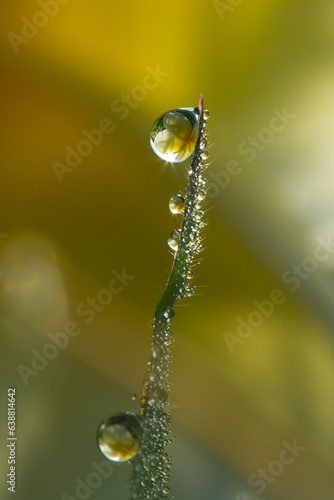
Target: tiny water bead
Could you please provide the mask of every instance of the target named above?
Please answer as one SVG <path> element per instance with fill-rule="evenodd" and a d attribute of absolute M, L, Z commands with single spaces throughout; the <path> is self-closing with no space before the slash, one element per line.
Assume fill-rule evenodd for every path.
<path fill-rule="evenodd" d="M 157 402 L 161 402 L 164 406 L 168 400 L 168 391 L 165 389 L 161 388 L 157 388 L 154 392 L 150 400 L 149 399 L 149 404 L 153 405 Z"/>
<path fill-rule="evenodd" d="M 194 278 L 194 271 L 191 269 L 189 269 L 187 273 L 187 279 L 191 280 L 192 279 Z"/>
<path fill-rule="evenodd" d="M 158 345 L 154 345 L 152 348 L 152 354 L 153 358 L 157 359 L 158 358 L 160 357 L 162 353 L 162 349 Z"/>
<path fill-rule="evenodd" d="M 173 318 L 175 314 L 175 310 L 172 308 L 166 308 L 166 311 L 165 309 L 164 314 L 165 318 L 170 319 L 172 319 Z"/>
<path fill-rule="evenodd" d="M 197 196 L 200 201 L 204 200 L 206 196 L 206 192 L 204 190 L 200 190 Z"/>
<path fill-rule="evenodd" d="M 202 159 L 207 160 L 209 157 L 209 152 L 208 150 L 204 150 L 202 153 Z"/>
<path fill-rule="evenodd" d="M 185 207 L 185 198 L 181 195 L 178 194 L 178 195 L 173 196 L 169 201 L 169 208 L 172 214 L 180 214 L 184 211 Z"/>
<path fill-rule="evenodd" d="M 162 159 L 168 162 L 176 163 L 185 161 L 191 156 L 194 151 L 199 131 L 199 117 L 198 108 L 181 108 L 169 111 L 160 116 L 153 125 L 150 134 L 150 141 L 153 151 Z"/>
<path fill-rule="evenodd" d="M 208 110 L 204 110 L 203 115 L 203 116 L 205 120 L 205 121 L 209 119 L 210 115 L 210 112 Z"/>
<path fill-rule="evenodd" d="M 102 421 L 98 428 L 97 435 L 97 443 L 103 455 L 109 460 L 117 462 L 123 462 L 128 460 L 135 456 L 139 448 L 142 433 L 142 429 L 140 421 L 134 414 L 127 412 L 123 413 L 119 413 L 108 417 Z"/>
<path fill-rule="evenodd" d="M 178 247 L 180 240 L 181 236 L 181 232 L 180 230 L 176 230 L 172 232 L 167 241 L 170 248 L 175 251 L 179 248 Z"/>

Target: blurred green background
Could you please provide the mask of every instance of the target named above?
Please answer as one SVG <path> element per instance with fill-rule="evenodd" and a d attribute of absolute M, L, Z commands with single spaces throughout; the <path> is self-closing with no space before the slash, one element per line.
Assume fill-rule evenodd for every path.
<path fill-rule="evenodd" d="M 1 478 L 7 475 L 7 388 L 17 388 L 17 500 L 85 498 L 127 500 L 129 465 L 117 466 L 97 487 L 75 492 L 104 459 L 95 445 L 96 427 L 106 415 L 120 411 L 137 411 L 138 401 L 131 401 L 131 393 L 140 393 L 150 341 L 152 315 L 173 261 L 166 243 L 168 235 L 180 222 L 168 213 L 167 202 L 171 196 L 185 189 L 185 165 L 166 165 L 153 154 L 149 144 L 150 126 L 159 115 L 172 108 L 196 106 L 201 92 L 211 115 L 209 122 L 210 159 L 204 259 L 196 271 L 197 296 L 181 301 L 172 327 L 176 337 L 173 385 L 170 401 L 174 435 L 171 491 L 178 499 L 243 500 L 332 500 L 334 488 L 334 306 L 334 198 L 334 29 L 334 5 L 332 0 L 281 0 L 133 2 L 20 0 L 2 5 L 1 36 L 1 176 L 0 219 L 1 341 Z M 64 348 L 46 348 L 51 336 L 63 331 L 70 320 L 81 330 Z M 131 278 L 109 302 L 103 292 L 114 273 L 123 271 Z M 304 448 L 288 466 L 276 463 L 286 442 L 294 443 Z M 269 299 L 276 288 L 286 297 L 282 304 L 267 305 L 267 318 L 254 305 Z M 94 313 L 82 315 L 88 297 L 106 300 Z M 87 146 L 85 134 L 102 125 L 109 131 L 91 136 L 99 144 Z M 251 484 L 260 467 L 269 471 L 263 487 Z M 32 363 L 36 353 L 48 352 L 50 359 L 34 370 Z M 242 339 L 238 332 L 238 324 L 253 322 Z M 11 498 L 3 478 L 1 498 Z M 82 156 L 72 157 L 78 147 Z"/>

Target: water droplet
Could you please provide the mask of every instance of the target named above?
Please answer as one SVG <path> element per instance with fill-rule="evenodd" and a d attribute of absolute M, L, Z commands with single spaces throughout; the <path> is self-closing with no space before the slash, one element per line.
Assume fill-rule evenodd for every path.
<path fill-rule="evenodd" d="M 199 117 L 196 109 L 188 108 L 182 108 L 169 111 L 160 116 L 153 125 L 150 134 L 150 141 L 153 151 L 162 159 L 168 162 L 182 162 L 189 158 L 193 153 L 195 148 L 199 130 Z"/>
<path fill-rule="evenodd" d="M 152 404 L 156 401 L 163 402 L 161 403 L 166 403 L 168 399 L 168 391 L 165 389 L 159 388 L 153 393 L 153 397 L 151 401 L 152 403 Z"/>
<path fill-rule="evenodd" d="M 191 269 L 189 269 L 187 273 L 187 278 L 189 279 L 193 279 L 194 277 L 194 271 Z"/>
<path fill-rule="evenodd" d="M 187 287 L 186 285 L 186 295 L 187 297 L 191 297 L 194 293 L 194 288 L 188 285 Z"/>
<path fill-rule="evenodd" d="M 133 393 L 131 396 L 131 398 L 133 401 L 136 400 L 137 396 L 137 394 Z"/>
<path fill-rule="evenodd" d="M 203 115 L 204 119 L 207 120 L 208 120 L 210 116 L 210 112 L 208 110 L 204 110 Z"/>
<path fill-rule="evenodd" d="M 102 421 L 98 428 L 97 435 L 97 443 L 102 453 L 107 459 L 118 462 L 124 462 L 135 456 L 138 450 L 142 432 L 142 428 L 139 419 L 132 413 L 124 412 L 126 413 L 119 413 L 108 417 Z"/>
<path fill-rule="evenodd" d="M 156 372 L 152 372 L 150 375 L 150 377 L 149 377 L 152 382 L 155 382 L 158 378 L 158 374 Z"/>
<path fill-rule="evenodd" d="M 206 193 L 204 190 L 200 190 L 198 193 L 198 196 L 197 196 L 200 201 L 201 199 L 201 201 L 205 199 Z"/>
<path fill-rule="evenodd" d="M 178 194 L 178 195 L 173 196 L 169 201 L 169 207 L 170 211 L 174 214 L 179 214 L 183 212 L 185 207 L 185 201 L 184 197 Z"/>
<path fill-rule="evenodd" d="M 170 492 L 170 488 L 167 486 L 166 485 L 163 489 L 163 493 L 168 494 Z"/>
<path fill-rule="evenodd" d="M 178 249 L 179 241 L 180 243 L 181 232 L 180 230 L 176 230 L 172 232 L 167 241 L 170 248 L 175 251 Z"/>
<path fill-rule="evenodd" d="M 165 309 L 164 314 L 165 318 L 169 319 L 173 318 L 175 314 L 175 310 L 172 308 L 166 308 L 166 311 Z"/>
<path fill-rule="evenodd" d="M 200 142 L 200 149 L 203 150 L 204 150 L 207 145 L 207 140 L 204 138 L 202 138 Z"/>
<path fill-rule="evenodd" d="M 209 157 L 209 152 L 208 150 L 204 150 L 201 155 L 202 157 L 202 159 L 207 160 Z"/>
<path fill-rule="evenodd" d="M 162 350 L 159 346 L 155 345 L 152 348 L 152 356 L 155 358 L 159 358 L 161 356 Z"/>

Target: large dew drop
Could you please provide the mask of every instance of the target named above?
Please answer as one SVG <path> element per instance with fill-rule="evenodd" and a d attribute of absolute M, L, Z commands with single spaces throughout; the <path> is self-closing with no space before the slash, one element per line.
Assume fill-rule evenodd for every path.
<path fill-rule="evenodd" d="M 119 462 L 123 462 L 128 460 L 135 456 L 138 450 L 142 433 L 142 428 L 139 420 L 134 414 L 126 412 L 124 413 L 119 413 L 111 416 L 102 421 L 98 428 L 97 435 L 97 443 L 101 451 L 106 458 L 112 461 Z"/>
<path fill-rule="evenodd" d="M 181 108 L 169 111 L 160 116 L 153 125 L 150 134 L 150 141 L 153 151 L 162 159 L 168 162 L 175 163 L 185 161 L 191 156 L 194 151 L 199 131 L 199 119 L 198 108 Z"/>

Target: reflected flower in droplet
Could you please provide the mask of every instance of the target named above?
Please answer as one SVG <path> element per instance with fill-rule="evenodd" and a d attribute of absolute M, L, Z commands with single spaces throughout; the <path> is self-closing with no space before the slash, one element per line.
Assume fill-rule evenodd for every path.
<path fill-rule="evenodd" d="M 194 151 L 199 131 L 199 119 L 198 108 L 181 108 L 169 111 L 160 116 L 153 125 L 150 135 L 150 141 L 153 151 L 162 159 L 168 162 L 175 163 L 185 161 L 191 156 Z"/>
<path fill-rule="evenodd" d="M 142 432 L 141 424 L 138 418 L 134 414 L 127 412 L 119 413 L 108 417 L 102 421 L 98 428 L 97 435 L 97 443 L 104 456 L 110 460 L 118 462 L 123 462 L 128 460 L 135 456 L 139 448 Z"/>

